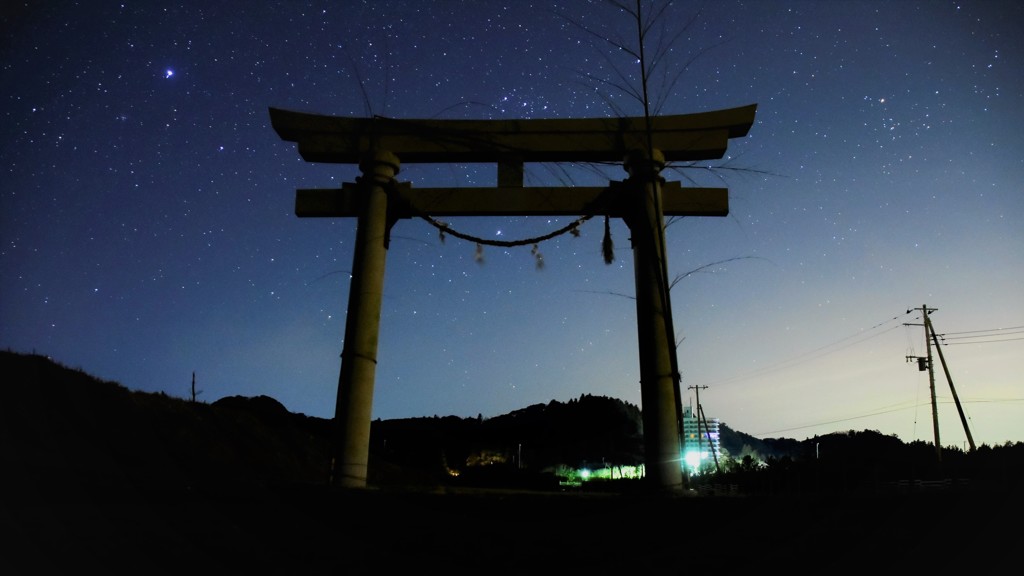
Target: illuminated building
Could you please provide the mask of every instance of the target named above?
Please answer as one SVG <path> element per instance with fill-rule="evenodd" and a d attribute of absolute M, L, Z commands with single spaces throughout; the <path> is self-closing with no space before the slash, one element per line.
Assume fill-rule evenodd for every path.
<path fill-rule="evenodd" d="M 685 406 L 682 413 L 683 429 L 683 440 L 682 445 L 683 459 L 687 472 L 696 473 L 709 462 L 714 466 L 715 459 L 722 457 L 719 433 L 719 420 L 715 418 L 705 418 L 701 420 L 694 412 L 692 406 Z"/>

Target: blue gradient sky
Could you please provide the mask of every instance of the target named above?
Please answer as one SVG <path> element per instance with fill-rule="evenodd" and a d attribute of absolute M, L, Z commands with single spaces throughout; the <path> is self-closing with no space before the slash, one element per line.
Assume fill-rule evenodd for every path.
<path fill-rule="evenodd" d="M 275 397 L 293 412 L 333 417 L 355 233 L 354 220 L 300 219 L 293 212 L 296 188 L 335 187 L 358 176 L 355 166 L 308 164 L 270 128 L 268 106 L 330 115 L 468 119 L 605 117 L 642 114 L 642 105 L 620 88 L 638 88 L 638 66 L 616 43 L 635 47 L 635 22 L 606 2 L 41 2 L 5 13 L 0 58 L 4 130 L 0 150 L 0 348 L 40 354 L 133 389 L 189 397 L 193 371 L 204 402 L 234 395 Z M 657 113 L 674 115 L 758 104 L 757 119 L 748 137 L 732 141 L 726 159 L 665 171 L 666 179 L 730 188 L 730 216 L 676 220 L 666 230 L 680 365 L 688 404 L 698 391 L 706 414 L 753 436 L 803 438 L 836 431 L 872 429 L 908 440 L 933 440 L 928 378 L 905 358 L 926 353 L 918 308 L 928 305 L 976 444 L 1024 441 L 1024 48 L 1024 3 L 1009 1 L 743 1 L 674 2 L 648 36 L 648 51 L 668 47 L 650 86 Z M 530 248 L 485 247 L 483 263 L 474 258 L 475 247 L 413 219 L 396 224 L 388 257 L 373 418 L 498 415 L 531 405 L 594 393 L 640 404 L 632 258 L 625 224 L 612 220 L 616 260 L 607 266 L 601 256 L 602 221 L 593 218 L 580 231 L 539 245 L 546 265 L 538 270 Z M 570 218 L 448 218 L 460 232 L 509 241 L 546 234 Z M 419 187 L 494 185 L 495 168 L 487 165 L 404 165 L 398 178 Z M 620 166 L 527 165 L 526 185 L 600 185 L 626 177 Z M 963 446 L 966 439 L 942 370 L 936 378 L 942 444 Z"/>

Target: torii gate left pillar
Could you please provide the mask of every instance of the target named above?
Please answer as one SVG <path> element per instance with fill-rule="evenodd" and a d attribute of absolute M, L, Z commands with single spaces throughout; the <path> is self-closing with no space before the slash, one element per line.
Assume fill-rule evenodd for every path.
<path fill-rule="evenodd" d="M 340 375 L 335 414 L 336 437 L 329 482 L 345 487 L 365 487 L 367 481 L 373 396 L 388 235 L 390 226 L 388 219 L 388 188 L 400 168 L 399 159 L 389 152 L 381 151 L 370 155 L 360 165 L 363 176 L 360 181 L 363 198 L 359 204 L 356 236 Z"/>
<path fill-rule="evenodd" d="M 363 175 L 355 185 L 346 184 L 341 190 L 298 190 L 295 212 L 300 216 L 358 216 L 357 235 L 336 410 L 336 440 L 330 481 L 343 487 L 362 488 L 367 484 L 372 407 L 381 302 L 389 229 L 397 219 L 423 215 L 601 215 L 623 217 L 633 233 L 645 455 L 648 481 L 659 491 L 673 493 L 682 489 L 678 374 L 674 371 L 674 335 L 671 327 L 663 221 L 665 215 L 727 215 L 727 189 L 681 188 L 675 183 L 665 183 L 658 174 L 666 161 L 721 158 L 730 138 L 747 135 L 757 105 L 715 112 L 658 118 L 649 123 L 643 118 L 501 121 L 445 121 L 337 118 L 270 109 L 273 126 L 282 139 L 298 142 L 300 154 L 308 161 L 359 163 Z M 523 162 L 605 161 L 624 158 L 631 179 L 602 188 L 522 188 Z M 398 155 L 413 162 L 497 162 L 499 188 L 412 189 L 393 180 L 400 168 Z"/>

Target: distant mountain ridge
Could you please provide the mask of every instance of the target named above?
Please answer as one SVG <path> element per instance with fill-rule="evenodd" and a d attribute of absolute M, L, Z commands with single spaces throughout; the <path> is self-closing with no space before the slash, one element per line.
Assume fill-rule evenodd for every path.
<path fill-rule="evenodd" d="M 226 397 L 209 404 L 170 397 L 164 394 L 138 392 L 66 367 L 43 356 L 1 352 L 0 368 L 6 380 L 5 400 L 0 405 L 4 450 L 15 479 L 33 487 L 67 479 L 99 485 L 152 486 L 313 484 L 327 481 L 332 443 L 332 421 L 289 412 L 279 401 L 269 397 Z M 493 418 L 427 417 L 372 421 L 369 480 L 378 485 L 442 484 L 459 475 L 462 482 L 473 482 L 473 473 L 550 474 L 557 466 L 622 466 L 643 463 L 642 419 L 639 407 L 620 400 L 585 394 L 576 399 L 537 404 Z M 949 473 L 964 456 L 955 452 L 941 471 L 934 465 L 934 449 L 925 443 L 904 444 L 897 438 L 870 431 L 840 433 L 799 441 L 788 439 L 757 439 L 720 424 L 721 446 L 734 460 L 721 469 L 736 474 L 754 472 L 767 461 L 778 474 L 795 475 L 816 462 L 823 451 L 835 475 L 877 482 Z M 1018 472 L 1019 464 L 992 463 L 989 468 Z M 999 463 L 1009 457 L 1001 452 Z"/>
<path fill-rule="evenodd" d="M 372 426 L 372 450 L 382 456 L 420 466 L 440 463 L 438 447 L 443 447 L 448 462 L 480 461 L 487 459 L 495 463 L 512 465 L 518 468 L 549 469 L 559 465 L 582 466 L 586 464 L 633 465 L 643 464 L 643 430 L 641 409 L 633 404 L 610 397 L 583 394 L 578 398 L 564 402 L 553 400 L 546 404 L 536 404 L 492 418 L 428 417 L 373 421 Z M 801 443 L 788 439 L 758 439 L 721 424 L 720 429 L 722 447 L 727 453 L 735 455 L 756 453 L 760 457 L 797 457 L 803 449 Z"/>
<path fill-rule="evenodd" d="M 47 454 L 50 461 L 85 466 L 80 454 L 92 454 L 90 462 L 116 466 L 122 456 L 137 470 L 168 480 L 197 471 L 192 459 L 208 459 L 206 475 L 246 475 L 260 471 L 256 476 L 307 481 L 321 480 L 330 455 L 331 420 L 290 413 L 279 401 L 266 396 L 221 398 L 211 403 L 193 402 L 159 393 L 132 391 L 118 383 L 100 380 L 81 370 L 69 368 L 42 355 L 0 352 L 0 371 L 7 376 L 7 400 L 1 405 L 13 410 L 3 418 L 13 435 L 29 434 L 39 445 L 34 453 Z M 378 461 L 419 468 L 434 468 L 444 462 L 454 466 L 470 458 L 493 458 L 533 467 L 601 461 L 634 465 L 643 461 L 641 408 L 614 398 L 585 394 L 577 399 L 537 404 L 493 418 L 427 417 L 372 421 L 371 450 Z M 722 440 L 725 450 L 738 454 L 746 446 L 763 454 L 775 455 L 796 449 L 795 441 L 764 441 L 722 426 Z"/>

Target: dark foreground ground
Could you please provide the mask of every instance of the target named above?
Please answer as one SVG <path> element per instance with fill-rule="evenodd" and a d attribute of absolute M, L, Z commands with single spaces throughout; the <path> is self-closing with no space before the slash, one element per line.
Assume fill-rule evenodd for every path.
<path fill-rule="evenodd" d="M 1019 571 L 1024 535 L 1017 463 L 1008 458 L 986 460 L 989 473 L 967 483 L 937 484 L 839 483 L 790 477 L 784 486 L 810 487 L 814 495 L 799 496 L 800 490 L 762 496 L 724 495 L 657 496 L 633 489 L 617 493 L 499 491 L 445 487 L 386 460 L 370 460 L 371 489 L 343 490 L 316 482 L 328 467 L 329 443 L 317 422 L 286 412 L 278 403 L 259 399 L 207 404 L 136 392 L 60 366 L 43 357 L 0 353 L 0 471 L 0 576 L 94 574 L 189 575 L 530 574 L 693 574 L 713 570 L 717 573 L 862 574 L 981 574 Z M 849 469 L 849 479 L 878 472 L 870 467 Z"/>
<path fill-rule="evenodd" d="M 234 489 L 107 491 L 52 483 L 4 494 L 1 518 L 4 530 L 0 574 L 358 574 L 406 572 L 495 574 L 578 573 L 605 574 L 623 570 L 636 574 L 682 574 L 711 568 L 733 573 L 767 570 L 812 574 L 847 573 L 918 573 L 922 571 L 980 573 L 1020 564 L 1022 499 L 1006 494 L 951 492 L 832 497 L 716 497 L 469 491 L 346 490 L 313 485 Z"/>

